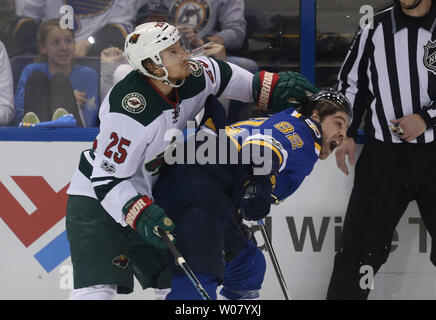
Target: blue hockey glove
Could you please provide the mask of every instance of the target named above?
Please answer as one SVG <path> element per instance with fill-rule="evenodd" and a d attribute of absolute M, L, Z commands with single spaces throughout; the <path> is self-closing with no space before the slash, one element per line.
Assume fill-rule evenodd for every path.
<path fill-rule="evenodd" d="M 244 217 L 244 219 L 248 220 L 255 221 L 262 219 L 268 215 L 270 211 L 271 205 L 273 203 L 272 193 L 275 186 L 275 182 L 276 174 L 271 174 L 269 175 L 253 175 L 250 180 L 245 190 L 245 194 L 240 203 L 240 208 Z"/>
<path fill-rule="evenodd" d="M 164 209 L 154 203 L 149 197 L 139 195 L 132 199 L 124 206 L 123 211 L 125 215 L 125 221 L 144 238 L 146 242 L 158 248 L 163 249 L 168 248 L 158 233 L 157 228 L 160 228 L 168 233 L 172 232 L 175 226 L 173 221 L 166 215 Z M 170 234 L 167 234 L 173 243 L 175 242 L 175 238 Z"/>

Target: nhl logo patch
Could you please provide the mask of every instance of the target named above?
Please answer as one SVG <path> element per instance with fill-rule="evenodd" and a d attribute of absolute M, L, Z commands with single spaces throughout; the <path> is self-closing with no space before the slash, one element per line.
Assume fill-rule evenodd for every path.
<path fill-rule="evenodd" d="M 146 107 L 146 103 L 145 99 L 141 94 L 137 93 L 134 92 L 127 95 L 122 99 L 122 107 L 127 111 L 131 113 L 137 114 L 142 112 L 145 108 Z"/>
<path fill-rule="evenodd" d="M 429 41 L 424 47 L 424 56 L 423 61 L 426 68 L 434 74 L 436 75 L 436 41 Z"/>

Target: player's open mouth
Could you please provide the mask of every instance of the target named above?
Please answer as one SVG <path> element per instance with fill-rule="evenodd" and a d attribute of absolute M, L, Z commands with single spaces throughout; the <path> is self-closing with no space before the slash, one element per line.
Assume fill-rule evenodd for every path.
<path fill-rule="evenodd" d="M 329 146 L 331 151 L 332 151 L 339 145 L 339 141 L 335 139 L 331 141 L 330 142 Z"/>

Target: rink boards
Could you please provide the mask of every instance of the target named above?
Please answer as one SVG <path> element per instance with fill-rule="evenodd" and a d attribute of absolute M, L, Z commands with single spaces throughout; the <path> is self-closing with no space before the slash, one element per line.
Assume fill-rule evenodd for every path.
<path fill-rule="evenodd" d="M 81 150 L 91 147 L 91 141 L 0 141 L 1 154 L 0 179 L 0 244 L 0 299 L 66 299 L 73 284 L 72 270 L 68 242 L 65 231 L 65 209 L 67 197 L 65 193 L 78 162 Z M 279 206 L 274 206 L 266 222 L 276 254 L 293 299 L 324 299 L 333 265 L 334 254 L 339 249 L 340 233 L 353 179 L 353 169 L 348 177 L 337 169 L 334 155 L 328 159 L 317 163 L 312 174 L 303 183 L 299 190 Z M 436 270 L 429 260 L 431 245 L 430 237 L 423 225 L 415 202 L 412 202 L 400 222 L 393 240 L 393 250 L 388 260 L 372 283 L 370 270 L 362 270 L 362 285 L 374 285 L 370 299 L 436 299 Z M 261 299 L 284 299 L 268 254 L 264 251 L 267 262 L 267 271 L 261 294 Z M 128 296 L 119 296 L 119 299 L 154 299 L 154 293 L 151 289 L 143 291 L 135 281 L 135 292 Z M 260 231 L 252 225 L 259 246 L 263 249 L 264 245 Z"/>

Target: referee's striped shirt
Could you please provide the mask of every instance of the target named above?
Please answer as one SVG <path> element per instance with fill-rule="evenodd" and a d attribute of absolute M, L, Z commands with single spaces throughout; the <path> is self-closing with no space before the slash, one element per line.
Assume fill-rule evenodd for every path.
<path fill-rule="evenodd" d="M 399 143 L 403 141 L 389 131 L 390 120 L 398 119 L 404 116 L 416 113 L 420 114 L 426 122 L 428 130 L 411 143 L 426 143 L 434 141 L 436 137 L 436 74 L 436 4 L 433 4 L 431 10 L 424 18 L 413 18 L 402 13 L 400 6 L 395 5 L 375 15 L 373 27 L 368 26 L 360 30 L 356 35 L 338 76 L 339 88 L 350 100 L 353 106 L 353 119 L 347 135 L 355 138 L 362 119 L 365 113 L 364 128 L 365 135 L 369 138 L 387 142 Z"/>

